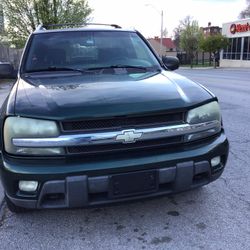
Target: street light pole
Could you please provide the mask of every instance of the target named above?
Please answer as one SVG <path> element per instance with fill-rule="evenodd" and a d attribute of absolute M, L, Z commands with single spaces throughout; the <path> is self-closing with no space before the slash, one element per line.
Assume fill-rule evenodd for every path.
<path fill-rule="evenodd" d="M 161 10 L 161 32 L 160 47 L 160 55 L 162 58 L 163 53 L 162 49 L 163 51 L 163 10 Z"/>
<path fill-rule="evenodd" d="M 163 54 L 163 10 L 159 11 L 155 6 L 149 3 L 144 5 L 147 6 L 151 6 L 154 10 L 155 8 L 155 10 L 159 15 L 160 13 L 161 19 L 161 23 L 160 38 L 160 56 L 164 55 Z"/>

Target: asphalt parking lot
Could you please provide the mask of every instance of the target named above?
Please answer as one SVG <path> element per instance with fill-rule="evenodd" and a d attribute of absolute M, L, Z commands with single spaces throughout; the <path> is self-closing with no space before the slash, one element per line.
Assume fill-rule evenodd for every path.
<path fill-rule="evenodd" d="M 230 142 L 230 154 L 227 166 L 222 177 L 214 183 L 199 189 L 167 197 L 122 204 L 116 206 L 86 209 L 37 211 L 19 215 L 12 214 L 3 203 L 1 208 L 0 227 L 0 249 L 131 249 L 249 249 L 250 243 L 250 131 L 250 79 L 250 70 L 234 69 L 212 69 L 196 70 L 182 69 L 177 72 L 203 84 L 218 96 L 222 108 L 224 126 Z M 9 84 L 0 84 L 0 106 L 10 87 Z"/>

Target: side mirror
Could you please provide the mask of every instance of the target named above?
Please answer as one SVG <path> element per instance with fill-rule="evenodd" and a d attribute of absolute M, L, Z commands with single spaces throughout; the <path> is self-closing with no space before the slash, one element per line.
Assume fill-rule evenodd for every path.
<path fill-rule="evenodd" d="M 164 56 L 163 55 L 162 60 L 164 64 L 168 69 L 173 71 L 174 70 L 178 69 L 179 67 L 179 59 L 177 57 L 169 56 Z"/>

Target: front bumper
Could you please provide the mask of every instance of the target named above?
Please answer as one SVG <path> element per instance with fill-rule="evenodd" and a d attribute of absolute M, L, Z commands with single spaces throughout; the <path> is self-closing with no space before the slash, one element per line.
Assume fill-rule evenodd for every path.
<path fill-rule="evenodd" d="M 104 161 L 99 161 L 78 164 L 74 163 L 50 164 L 45 165 L 40 163 L 35 165 L 24 163 L 17 164 L 3 158 L 2 166 L 0 166 L 2 182 L 7 196 L 17 206 L 29 208 L 58 208 L 81 207 L 111 203 L 169 194 L 183 191 L 205 185 L 219 177 L 222 173 L 227 160 L 229 145 L 226 137 L 223 132 L 220 136 L 206 144 L 186 150 L 178 150 L 163 154 L 143 156 L 144 157 L 118 159 L 116 158 Z M 130 173 L 136 172 L 141 173 L 150 170 L 155 170 L 157 177 L 157 185 L 156 189 L 139 193 L 116 197 L 110 196 L 110 180 L 115 174 Z M 23 193 L 18 190 L 18 180 L 37 180 L 39 184 L 38 192 L 31 194 Z M 215 156 L 221 156 L 222 162 L 217 166 L 212 168 L 209 161 Z"/>

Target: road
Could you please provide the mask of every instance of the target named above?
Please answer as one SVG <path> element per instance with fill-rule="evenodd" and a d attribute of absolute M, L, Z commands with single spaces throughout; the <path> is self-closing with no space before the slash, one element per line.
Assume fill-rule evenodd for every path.
<path fill-rule="evenodd" d="M 226 169 L 222 177 L 215 182 L 200 189 L 182 193 L 177 195 L 101 208 L 66 210 L 38 211 L 27 214 L 17 215 L 13 214 L 4 206 L 2 210 L 2 217 L 0 221 L 0 249 L 8 249 L 91 249 L 198 249 L 249 249 L 250 243 L 250 150 L 250 132 L 249 128 L 250 120 L 249 110 L 250 104 L 250 70 L 236 70 L 220 69 L 192 70 L 184 69 L 177 72 L 203 84 L 218 96 L 222 109 L 224 125 L 230 142 L 230 155 Z"/>

